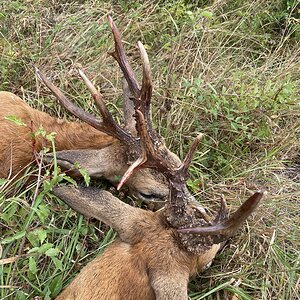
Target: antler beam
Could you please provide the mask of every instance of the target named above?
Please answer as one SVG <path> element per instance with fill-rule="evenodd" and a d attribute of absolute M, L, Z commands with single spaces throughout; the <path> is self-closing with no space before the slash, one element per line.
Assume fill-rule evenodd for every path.
<path fill-rule="evenodd" d="M 77 106 L 68 99 L 59 88 L 54 85 L 40 70 L 36 68 L 36 74 L 52 92 L 56 97 L 62 106 L 70 112 L 82 120 L 95 128 L 108 134 L 116 138 L 129 144 L 134 145 L 138 143 L 135 138 L 121 128 L 114 120 L 112 116 L 109 112 L 100 94 L 91 82 L 81 70 L 79 70 L 79 73 L 92 95 L 101 114 L 103 119 L 103 121 L 98 120 L 92 115 Z"/>
<path fill-rule="evenodd" d="M 115 45 L 115 49 L 113 52 L 109 52 L 109 53 L 118 63 L 125 77 L 126 81 L 127 81 L 131 92 L 136 99 L 139 99 L 140 95 L 140 88 L 139 84 L 131 67 L 127 60 L 122 42 L 121 34 L 120 33 L 113 20 L 111 16 L 108 16 L 109 25 L 110 25 L 114 37 Z"/>
<path fill-rule="evenodd" d="M 232 236 L 255 209 L 258 205 L 264 194 L 263 192 L 259 191 L 254 194 L 246 201 L 242 204 L 239 208 L 230 218 L 223 222 L 218 223 L 214 225 L 205 227 L 205 226 L 201 227 L 191 228 L 178 229 L 177 231 L 181 233 L 192 233 L 204 235 L 209 235 L 211 236 L 216 235 L 220 235 L 224 237 L 224 240 Z"/>

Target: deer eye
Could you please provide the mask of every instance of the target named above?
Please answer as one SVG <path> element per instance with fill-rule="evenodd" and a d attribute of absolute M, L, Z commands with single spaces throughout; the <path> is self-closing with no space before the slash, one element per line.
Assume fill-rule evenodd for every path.
<path fill-rule="evenodd" d="M 163 197 L 161 195 L 153 193 L 151 194 L 142 193 L 140 192 L 139 194 L 140 198 L 141 198 L 147 201 L 162 201 L 163 199 Z"/>
<path fill-rule="evenodd" d="M 204 270 L 208 269 L 212 264 L 212 261 L 209 262 L 205 265 Z"/>

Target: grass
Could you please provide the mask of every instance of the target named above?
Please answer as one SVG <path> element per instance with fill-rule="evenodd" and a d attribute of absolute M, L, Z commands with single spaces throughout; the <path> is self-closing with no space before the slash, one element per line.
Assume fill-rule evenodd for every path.
<path fill-rule="evenodd" d="M 224 194 L 232 210 L 252 191 L 263 188 L 268 191 L 268 195 L 240 232 L 217 258 L 211 268 L 191 281 L 189 291 L 191 299 L 274 299 L 289 300 L 300 299 L 300 262 L 299 225 L 300 191 L 299 128 L 300 99 L 299 90 L 300 44 L 299 3 L 295 1 L 243 1 L 144 1 L 138 2 L 116 1 L 62 1 L 58 3 L 41 0 L 21 1 L 4 1 L 0 3 L 0 20 L 2 24 L 0 36 L 1 70 L 0 89 L 16 93 L 32 106 L 60 117 L 67 116 L 37 79 L 32 65 L 37 66 L 56 82 L 71 98 L 87 110 L 95 112 L 95 108 L 75 71 L 77 67 L 83 68 L 100 88 L 114 115 L 119 113 L 122 75 L 113 60 L 105 53 L 114 46 L 105 15 L 111 14 L 122 32 L 129 58 L 135 70 L 140 73 L 140 63 L 135 45 L 139 39 L 145 44 L 151 61 L 154 80 L 153 110 L 155 123 L 171 148 L 182 157 L 196 132 L 204 132 L 206 136 L 191 168 L 190 188 L 201 202 L 214 210 L 222 193 Z M 51 182 L 43 177 L 41 183 L 33 182 L 28 186 L 23 185 L 30 174 L 38 175 L 38 167 L 34 166 L 8 191 L 6 181 L 0 181 L 0 299 L 50 299 L 66 286 L 84 265 L 102 251 L 114 238 L 114 233 L 104 225 L 94 220 L 85 220 L 49 193 L 50 185 L 61 179 L 54 176 Z"/>

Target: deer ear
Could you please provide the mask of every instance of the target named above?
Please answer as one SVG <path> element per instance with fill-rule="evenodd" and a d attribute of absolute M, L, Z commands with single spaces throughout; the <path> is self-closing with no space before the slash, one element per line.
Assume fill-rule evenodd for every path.
<path fill-rule="evenodd" d="M 64 170 L 68 170 L 72 176 L 81 176 L 78 167 L 86 169 L 90 177 L 95 178 L 105 178 L 113 182 L 117 180 L 116 176 L 122 167 L 120 164 L 122 160 L 119 154 L 117 158 L 110 146 L 105 148 L 97 150 L 89 149 L 70 150 L 58 151 L 56 154 L 57 164 Z M 49 154 L 43 159 L 47 162 L 53 161 L 53 154 Z M 127 162 L 125 158 L 122 161 Z"/>
<path fill-rule="evenodd" d="M 135 242 L 136 238 L 136 227 L 137 220 L 143 219 L 143 210 L 131 206 L 123 202 L 106 191 L 88 187 L 62 186 L 53 187 L 53 194 L 58 197 L 76 211 L 88 217 L 93 217 L 105 223 L 110 226 L 118 232 L 119 236 L 124 242 L 131 243 Z"/>

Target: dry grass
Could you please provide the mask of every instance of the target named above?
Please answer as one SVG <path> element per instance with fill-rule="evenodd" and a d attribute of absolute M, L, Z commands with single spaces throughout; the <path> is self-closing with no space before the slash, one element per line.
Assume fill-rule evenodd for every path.
<path fill-rule="evenodd" d="M 214 209 L 222 193 L 233 210 L 251 191 L 262 188 L 268 191 L 268 195 L 250 220 L 219 256 L 211 268 L 190 283 L 190 299 L 300 299 L 300 252 L 299 237 L 300 215 L 299 105 L 300 33 L 296 10 L 284 8 L 283 1 L 207 1 L 200 1 L 192 6 L 185 1 L 152 1 L 128 3 L 121 1 L 113 4 L 107 1 L 60 1 L 59 3 L 40 0 L 23 1 L 4 1 L 0 4 L 0 19 L 3 23 L 0 36 L 1 64 L 0 89 L 15 92 L 33 106 L 63 118 L 65 113 L 35 77 L 33 65 L 37 66 L 56 82 L 68 95 L 86 109 L 95 112 L 94 106 L 76 73 L 77 66 L 83 68 L 100 88 L 112 111 L 118 113 L 121 91 L 121 74 L 113 60 L 106 53 L 113 45 L 106 19 L 106 14 L 112 14 L 122 32 L 129 58 L 135 70 L 140 71 L 140 63 L 135 45 L 139 39 L 146 45 L 151 60 L 155 87 L 153 110 L 156 123 L 168 143 L 182 156 L 192 136 L 199 131 L 206 133 L 206 138 L 194 162 L 190 187 L 202 202 Z M 89 223 L 46 192 L 41 196 L 38 207 L 31 203 L 37 184 L 24 188 L 24 178 L 14 188 L 13 195 L 7 196 L 7 190 L 0 186 L 0 299 L 30 299 L 36 295 L 48 300 L 60 291 L 88 260 L 92 259 L 113 237 L 113 232 L 93 221 Z M 47 245 L 58 253 L 47 254 Z M 35 246 L 41 250 L 29 254 Z"/>

